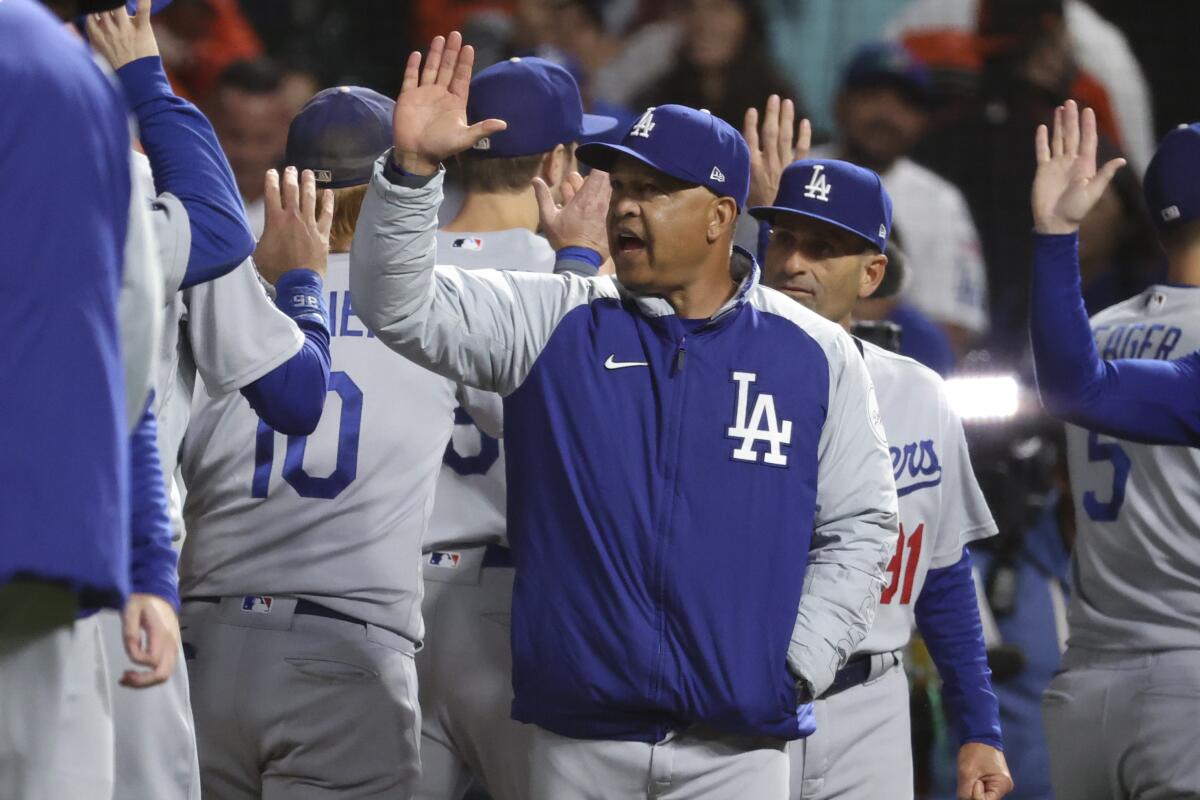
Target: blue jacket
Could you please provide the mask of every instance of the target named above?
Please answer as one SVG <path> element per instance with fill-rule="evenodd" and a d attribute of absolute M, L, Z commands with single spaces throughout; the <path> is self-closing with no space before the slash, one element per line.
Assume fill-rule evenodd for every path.
<path fill-rule="evenodd" d="M 757 282 L 758 268 L 743 250 L 732 257 L 738 293 L 707 322 L 688 327 L 662 298 L 633 296 L 613 279 L 434 267 L 433 235 L 441 182 L 438 176 L 418 187 L 393 184 L 379 171 L 368 191 L 352 252 L 351 283 L 359 316 L 388 346 L 443 375 L 504 396 L 509 531 L 517 573 L 513 602 L 514 718 L 575 738 L 654 741 L 697 722 L 730 733 L 794 739 L 812 731 L 797 705 L 797 677 L 820 694 L 869 627 L 896 536 L 896 498 L 887 450 L 865 365 L 846 332 Z"/>

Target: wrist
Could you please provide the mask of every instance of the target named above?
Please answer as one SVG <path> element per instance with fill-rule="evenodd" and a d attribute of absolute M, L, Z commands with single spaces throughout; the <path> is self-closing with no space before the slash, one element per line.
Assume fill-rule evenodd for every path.
<path fill-rule="evenodd" d="M 323 323 L 328 325 L 328 314 L 323 293 L 323 283 L 319 274 L 313 270 L 305 268 L 297 268 L 285 272 L 276 282 L 276 305 L 285 314 L 294 320 L 306 319 Z"/>
<path fill-rule="evenodd" d="M 1040 220 L 1035 220 L 1034 229 L 1036 233 L 1047 235 L 1064 235 L 1077 234 L 1080 228 L 1079 224 L 1073 224 L 1063 220 L 1054 219 Z"/>
<path fill-rule="evenodd" d="M 415 153 L 407 152 L 394 149 L 391 157 L 391 161 L 395 168 L 407 176 L 422 177 L 428 177 L 434 175 L 439 170 L 440 162 L 430 160 Z"/>
<path fill-rule="evenodd" d="M 115 70 L 131 108 L 135 110 L 148 101 L 173 95 L 161 58 L 155 54 L 135 58 Z"/>

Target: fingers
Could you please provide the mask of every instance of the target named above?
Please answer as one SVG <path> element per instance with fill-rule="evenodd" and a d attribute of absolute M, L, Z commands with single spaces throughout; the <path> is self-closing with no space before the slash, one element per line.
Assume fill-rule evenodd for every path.
<path fill-rule="evenodd" d="M 328 240 L 331 231 L 335 208 L 335 197 L 333 191 L 327 189 L 322 192 L 321 199 L 321 213 L 317 220 L 318 231 L 324 239 Z"/>
<path fill-rule="evenodd" d="M 468 141 L 467 146 L 462 148 L 464 150 L 468 149 L 482 139 L 506 129 L 508 124 L 505 121 L 497 119 L 488 119 L 470 126 L 467 130 L 467 137 Z"/>
<path fill-rule="evenodd" d="M 299 195 L 300 193 L 297 170 L 294 166 L 287 166 L 284 171 L 281 194 L 282 208 L 284 212 L 295 212 L 299 206 Z"/>
<path fill-rule="evenodd" d="M 135 19 L 137 26 L 141 27 L 149 24 L 152 8 L 152 0 L 137 0 L 135 8 Z"/>
<path fill-rule="evenodd" d="M 453 31 L 448 37 L 439 67 L 436 80 L 437 85 L 443 86 L 448 88 L 450 84 L 460 57 L 460 51 L 462 51 L 462 37 L 458 31 Z"/>
<path fill-rule="evenodd" d="M 131 602 L 126 605 L 122 615 L 123 633 L 123 641 L 126 653 L 131 661 L 143 665 L 147 664 L 149 654 L 143 643 L 141 606 L 136 602 Z"/>
<path fill-rule="evenodd" d="M 1127 161 L 1123 158 L 1116 158 L 1106 163 L 1103 167 L 1088 184 L 1089 194 L 1093 198 L 1093 202 L 1097 201 L 1105 191 L 1119 169 L 1126 165 Z"/>
<path fill-rule="evenodd" d="M 1079 156 L 1088 164 L 1094 166 L 1096 162 L 1098 145 L 1098 137 L 1096 117 L 1093 109 L 1089 107 L 1083 110 L 1080 125 Z"/>
<path fill-rule="evenodd" d="M 795 122 L 795 107 L 793 101 L 789 99 L 782 101 L 780 111 L 778 157 L 780 166 L 784 167 L 792 161 L 794 149 L 793 147 Z"/>
<path fill-rule="evenodd" d="M 558 207 L 554 200 L 553 196 L 549 187 L 541 177 L 535 177 L 532 182 L 539 211 L 539 216 L 543 223 L 547 223 L 555 217 L 558 211 Z"/>
<path fill-rule="evenodd" d="M 778 159 L 780 127 L 780 99 L 778 95 L 772 95 L 768 98 L 764 114 L 762 129 L 762 147 L 764 158 L 770 166 Z"/>
<path fill-rule="evenodd" d="M 758 112 L 756 108 L 751 107 L 746 110 L 744 118 L 743 131 L 743 136 L 749 147 L 752 158 L 756 157 L 759 152 L 758 121 Z"/>
<path fill-rule="evenodd" d="M 1078 107 L 1074 100 L 1068 100 L 1063 107 L 1064 131 L 1064 155 L 1072 159 L 1079 154 L 1080 134 Z"/>
<path fill-rule="evenodd" d="M 421 60 L 421 53 L 418 51 L 413 51 L 409 56 L 405 66 L 400 92 L 403 94 L 412 90 L 418 87 L 419 83 Z"/>
<path fill-rule="evenodd" d="M 1035 136 L 1035 150 L 1036 160 L 1039 165 L 1047 163 L 1051 160 L 1051 151 L 1047 126 L 1043 124 L 1038 126 Z"/>
<path fill-rule="evenodd" d="M 280 182 L 279 173 L 274 169 L 270 169 L 265 172 L 264 187 L 264 198 L 265 214 L 268 219 L 278 215 L 282 211 L 280 199 Z"/>
<path fill-rule="evenodd" d="M 303 221 L 316 220 L 316 197 L 317 193 L 314 173 L 308 169 L 304 169 L 300 177 L 300 211 Z"/>
<path fill-rule="evenodd" d="M 1051 138 L 1051 157 L 1056 159 L 1062 157 L 1064 152 L 1064 129 L 1063 108 L 1060 106 L 1055 108 Z"/>
<path fill-rule="evenodd" d="M 585 180 L 581 174 L 576 171 L 572 171 L 567 177 L 566 181 L 570 186 L 572 193 L 576 192 L 583 187 Z"/>
<path fill-rule="evenodd" d="M 469 45 L 462 49 L 449 84 L 449 92 L 464 99 L 468 97 L 473 68 L 474 56 L 474 48 Z"/>
<path fill-rule="evenodd" d="M 420 80 L 420 86 L 429 85 L 435 83 L 446 42 L 445 36 L 437 35 L 430 44 L 429 51 L 424 60 L 424 68 L 421 73 Z"/>
<path fill-rule="evenodd" d="M 569 178 L 563 182 L 561 187 L 562 205 L 566 205 L 572 202 L 582 185 L 582 180 L 577 183 L 573 181 Z"/>
<path fill-rule="evenodd" d="M 811 149 L 812 137 L 812 129 L 811 122 L 806 118 L 801 120 L 799 128 L 799 133 L 794 154 L 794 160 L 802 160 L 807 158 Z"/>

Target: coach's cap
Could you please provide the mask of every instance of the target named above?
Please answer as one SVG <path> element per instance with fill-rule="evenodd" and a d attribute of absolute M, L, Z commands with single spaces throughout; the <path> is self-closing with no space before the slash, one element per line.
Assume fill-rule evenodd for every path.
<path fill-rule="evenodd" d="M 579 160 L 590 167 L 609 171 L 619 156 L 626 155 L 676 179 L 707 187 L 719 196 L 733 197 L 739 209 L 745 206 L 749 192 L 750 162 L 749 148 L 742 135 L 726 122 L 706 111 L 679 105 L 663 105 L 647 109 L 625 135 L 620 144 L 592 143 L 581 146 L 577 152 Z"/>
<path fill-rule="evenodd" d="M 892 224 L 892 202 L 877 173 L 845 161 L 826 159 L 808 159 L 795 162 L 784 170 L 774 205 L 753 207 L 748 212 L 755 217 L 770 222 L 779 213 L 793 213 L 824 221 L 856 234 L 881 250 L 886 248 Z"/>
<path fill-rule="evenodd" d="M 1156 224 L 1160 230 L 1167 230 L 1182 223 L 1200 218 L 1200 123 L 1179 126 L 1164 137 L 1146 170 L 1143 186 L 1145 199 Z"/>
<path fill-rule="evenodd" d="M 516 157 L 549 152 L 558 145 L 571 143 L 612 129 L 618 123 L 615 118 L 583 113 L 580 91 L 575 80 L 565 68 L 542 57 L 510 58 L 480 71 L 471 81 L 467 110 L 468 123 L 473 124 L 491 118 L 503 119 L 509 124 L 505 130 L 486 137 L 475 144 L 470 152 L 481 157 Z"/>
<path fill-rule="evenodd" d="M 166 8 L 173 0 L 152 0 L 151 14 L 156 14 Z M 136 15 L 136 10 L 137 0 L 127 0 L 126 5 L 127 11 L 130 16 Z M 112 4 L 117 6 L 117 3 Z"/>
<path fill-rule="evenodd" d="M 922 105 L 929 100 L 930 72 L 903 44 L 887 41 L 867 44 L 857 51 L 844 72 L 842 84 L 842 90 L 883 86 L 894 87 L 911 100 Z"/>
<path fill-rule="evenodd" d="M 286 163 L 300 170 L 309 169 L 314 171 L 318 188 L 334 189 L 366 184 L 371 177 L 376 159 L 392 144 L 392 121 L 394 101 L 370 89 L 353 86 L 343 86 L 323 90 L 310 99 L 293 120 L 289 129 L 286 150 Z"/>

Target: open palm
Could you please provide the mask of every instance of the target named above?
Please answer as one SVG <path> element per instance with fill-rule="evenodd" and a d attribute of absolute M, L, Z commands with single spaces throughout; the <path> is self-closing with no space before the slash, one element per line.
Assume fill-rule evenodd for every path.
<path fill-rule="evenodd" d="M 485 137 L 505 129 L 506 123 L 495 118 L 468 125 L 466 109 L 474 58 L 473 47 L 462 45 L 462 36 L 456 30 L 447 37 L 438 36 L 432 41 L 422 69 L 420 52 L 413 52 L 408 59 L 393 118 L 394 161 L 405 171 L 415 174 L 433 174 L 442 160 L 470 148 Z"/>
<path fill-rule="evenodd" d="M 1096 163 L 1098 136 L 1094 112 L 1089 108 L 1080 113 L 1076 102 L 1070 100 L 1055 110 L 1052 133 L 1044 124 L 1037 129 L 1035 144 L 1038 165 L 1032 192 L 1032 205 L 1035 227 L 1040 234 L 1066 234 L 1078 231 L 1081 221 L 1099 200 L 1118 169 L 1126 163 L 1124 159 L 1112 159 L 1098 171 Z"/>

